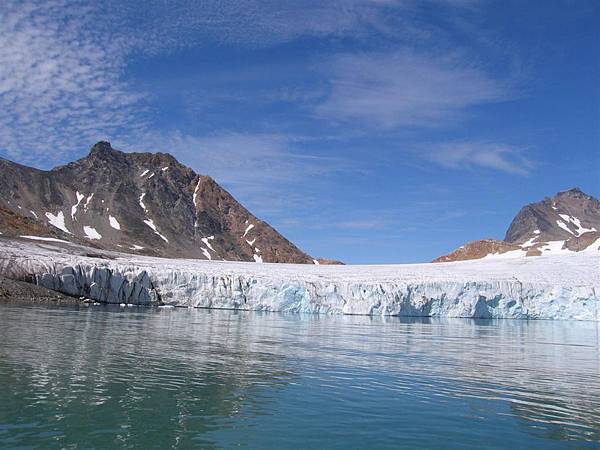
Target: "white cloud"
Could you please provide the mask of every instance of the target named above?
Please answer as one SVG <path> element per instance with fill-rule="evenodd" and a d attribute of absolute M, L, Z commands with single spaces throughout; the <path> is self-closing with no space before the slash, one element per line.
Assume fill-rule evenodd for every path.
<path fill-rule="evenodd" d="M 134 55 L 162 53 L 183 47 L 203 47 L 221 43 L 240 46 L 267 46 L 290 41 L 302 36 L 324 36 L 351 33 L 356 36 L 380 20 L 384 9 L 392 3 L 369 0 L 351 0 L 340 2 L 323 2 L 315 0 L 300 3 L 256 0 L 238 0 L 227 2 L 207 0 L 200 4 L 193 0 L 130 2 L 110 0 L 103 2 L 87 2 L 67 0 L 6 0 L 0 4 L 0 151 L 25 163 L 31 163 L 43 156 L 47 164 L 63 161 L 99 139 L 124 140 L 145 133 L 154 126 L 148 113 L 153 100 L 151 92 L 140 92 L 123 77 L 128 63 Z"/>
<path fill-rule="evenodd" d="M 107 135 L 115 134 L 118 130 L 132 132 L 143 126 L 141 96 L 120 80 L 123 53 L 118 40 L 94 33 L 92 17 L 86 16 L 87 8 L 75 8 L 69 13 L 68 3 L 56 0 L 42 3 L 26 3 L 9 2 L 0 6 L 0 149 L 6 149 L 8 155 L 27 162 L 36 161 L 42 154 L 50 160 L 64 156 L 65 147 L 71 150 L 84 143 L 88 145 Z"/>
<path fill-rule="evenodd" d="M 232 190 L 233 195 L 249 207 L 256 207 L 263 212 L 269 211 L 278 212 L 286 209 L 306 207 L 308 202 L 315 201 L 312 197 L 319 188 L 322 180 L 335 172 L 358 173 L 363 168 L 342 157 L 333 157 L 308 154 L 299 148 L 306 138 L 289 134 L 245 133 L 222 131 L 205 136 L 195 136 L 178 132 L 163 134 L 151 132 L 137 137 L 132 141 L 118 140 L 112 143 L 118 148 L 128 151 L 159 151 L 173 153 L 180 162 L 194 168 L 199 173 L 209 175 L 222 185 Z"/>
<path fill-rule="evenodd" d="M 442 166 L 455 169 L 462 169 L 485 168 L 518 175 L 527 175 L 532 167 L 532 162 L 521 154 L 524 150 L 507 145 L 494 143 L 480 142 L 454 142 L 456 143 L 441 144 L 433 146 L 423 152 L 420 152 L 422 156 Z"/>
<path fill-rule="evenodd" d="M 331 93 L 316 109 L 316 113 L 320 116 L 335 120 L 358 121 L 385 128 L 408 126 L 422 126 L 431 127 L 444 126 L 457 120 L 471 107 L 504 99 L 508 93 L 502 84 L 486 75 L 482 70 L 464 63 L 458 57 L 419 54 L 407 50 L 393 53 L 351 54 L 335 58 L 331 65 L 332 70 Z"/>

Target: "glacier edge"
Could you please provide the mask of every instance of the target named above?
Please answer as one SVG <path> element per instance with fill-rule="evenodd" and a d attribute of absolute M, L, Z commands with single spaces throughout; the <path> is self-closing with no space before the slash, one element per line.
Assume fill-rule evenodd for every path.
<path fill-rule="evenodd" d="M 597 255 L 576 255 L 528 258 L 526 262 L 511 260 L 391 266 L 350 266 L 338 267 L 244 263 L 233 263 L 153 258 L 113 253 L 102 259 L 89 257 L 73 246 L 62 247 L 46 244 L 29 243 L 1 240 L 0 274 L 14 278 L 31 278 L 39 285 L 71 295 L 84 296 L 105 303 L 164 304 L 176 306 L 307 313 L 451 317 L 584 320 L 598 320 L 598 270 L 600 259 Z"/>

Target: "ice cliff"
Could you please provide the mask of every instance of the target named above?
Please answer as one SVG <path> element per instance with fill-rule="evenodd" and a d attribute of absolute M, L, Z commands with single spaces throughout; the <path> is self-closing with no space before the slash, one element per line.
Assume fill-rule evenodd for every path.
<path fill-rule="evenodd" d="M 588 253 L 553 256 L 430 264 L 366 266 L 317 266 L 286 264 L 266 264 L 154 258 L 108 252 L 95 255 L 93 249 L 70 244 L 27 242 L 0 237 L 0 274 L 13 278 L 28 279 L 47 288 L 108 303 L 165 304 L 177 306 L 313 313 L 453 317 L 599 320 L 600 255 Z"/>

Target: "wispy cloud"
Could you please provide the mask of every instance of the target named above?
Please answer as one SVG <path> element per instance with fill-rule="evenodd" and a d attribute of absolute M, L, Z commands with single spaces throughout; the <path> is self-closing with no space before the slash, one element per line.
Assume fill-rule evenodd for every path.
<path fill-rule="evenodd" d="M 408 126 L 438 127 L 454 123 L 464 115 L 470 107 L 505 99 L 508 92 L 506 86 L 490 77 L 482 70 L 465 62 L 457 57 L 432 55 L 405 50 L 400 52 L 384 53 L 350 54 L 335 58 L 331 65 L 332 74 L 330 95 L 316 107 L 316 114 L 333 120 L 361 122 L 366 125 L 388 128 Z"/>
<path fill-rule="evenodd" d="M 533 162 L 523 155 L 524 149 L 502 144 L 483 142 L 455 142 L 435 145 L 419 153 L 427 159 L 445 167 L 456 169 L 467 169 L 482 168 L 491 169 L 507 173 L 519 175 L 527 175 L 533 167 Z"/>
<path fill-rule="evenodd" d="M 123 55 L 119 39 L 94 34 L 93 27 L 87 32 L 91 19 L 86 17 L 87 8 L 76 8 L 76 12 L 68 12 L 67 3 L 60 1 L 33 4 L 8 1 L 0 7 L 0 145 L 10 156 L 32 162 L 43 154 L 49 159 L 63 154 L 65 147 L 72 148 L 79 144 L 92 142 L 120 130 L 132 133 L 144 126 L 142 96 L 120 80 Z"/>
<path fill-rule="evenodd" d="M 250 206 L 259 206 L 262 212 L 277 212 L 298 208 L 306 208 L 316 201 L 314 197 L 322 180 L 336 173 L 359 173 L 364 168 L 341 156 L 323 156 L 308 154 L 300 148 L 306 137 L 289 134 L 247 133 L 221 131 L 205 136 L 196 136 L 179 132 L 165 134 L 150 132 L 131 141 L 114 141 L 121 150 L 136 151 L 142 150 L 153 151 L 163 151 L 175 154 L 181 162 L 196 169 L 200 173 L 209 175 L 234 192 L 235 196 Z M 302 193 L 289 188 L 302 186 Z"/>

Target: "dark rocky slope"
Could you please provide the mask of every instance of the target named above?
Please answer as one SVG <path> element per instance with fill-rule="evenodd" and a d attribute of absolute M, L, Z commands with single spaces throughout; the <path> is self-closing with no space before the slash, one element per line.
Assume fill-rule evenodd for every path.
<path fill-rule="evenodd" d="M 209 176 L 200 175 L 177 161 L 173 156 L 163 153 L 126 153 L 113 149 L 108 142 L 100 142 L 93 146 L 88 156 L 77 161 L 46 171 L 25 166 L 0 158 L 0 232 L 7 236 L 32 236 L 66 240 L 105 249 L 167 257 L 296 263 L 313 263 L 313 259 L 280 234 L 268 224 L 255 217 Z"/>

